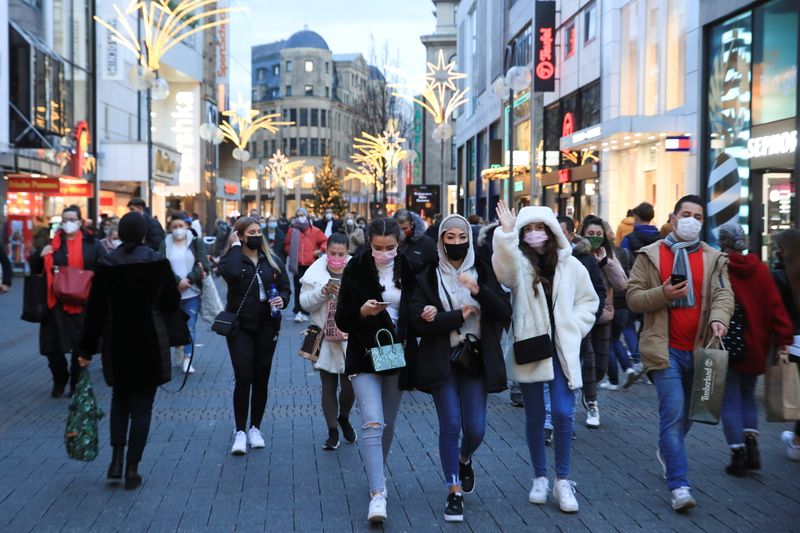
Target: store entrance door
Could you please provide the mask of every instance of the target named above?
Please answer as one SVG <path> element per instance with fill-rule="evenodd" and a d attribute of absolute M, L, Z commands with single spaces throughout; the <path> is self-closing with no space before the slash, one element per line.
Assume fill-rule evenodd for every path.
<path fill-rule="evenodd" d="M 750 249 L 752 253 L 760 253 L 761 258 L 765 261 L 769 259 L 772 237 L 779 232 L 793 227 L 797 209 L 795 200 L 796 194 L 794 183 L 794 171 L 789 169 L 752 170 L 751 179 L 751 193 L 753 197 L 752 205 L 756 208 L 750 213 Z"/>

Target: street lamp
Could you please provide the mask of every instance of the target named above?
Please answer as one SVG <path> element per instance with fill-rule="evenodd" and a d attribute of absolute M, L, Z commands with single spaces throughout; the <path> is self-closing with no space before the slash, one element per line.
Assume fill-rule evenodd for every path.
<path fill-rule="evenodd" d="M 165 79 L 158 77 L 162 56 L 180 42 L 194 34 L 230 23 L 228 18 L 222 17 L 240 9 L 227 7 L 206 8 L 216 3 L 215 0 L 149 0 L 132 0 L 124 10 L 114 3 L 115 23 L 110 23 L 95 15 L 93 19 L 110 33 L 115 41 L 132 51 L 137 62 L 129 71 L 128 79 L 131 86 L 138 91 L 146 91 L 147 135 L 147 169 L 148 204 L 152 209 L 153 181 L 152 152 L 152 119 L 151 114 L 152 100 L 164 100 L 169 94 L 169 84 Z M 135 14 L 143 27 L 143 35 L 139 35 L 130 25 L 128 18 Z"/>
<path fill-rule="evenodd" d="M 516 93 L 530 86 L 532 79 L 532 74 L 527 68 L 520 66 L 513 66 L 508 71 L 504 78 L 499 78 L 494 84 L 493 88 L 495 95 L 502 101 L 507 95 L 509 108 L 508 131 L 507 136 L 509 148 L 509 156 L 507 190 L 507 197 L 506 202 L 509 207 L 514 207 L 514 181 L 515 171 L 513 163 L 514 147 L 514 97 Z"/>

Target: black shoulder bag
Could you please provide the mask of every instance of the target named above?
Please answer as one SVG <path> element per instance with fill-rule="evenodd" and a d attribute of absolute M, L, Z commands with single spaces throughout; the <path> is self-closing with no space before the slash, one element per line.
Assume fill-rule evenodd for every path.
<path fill-rule="evenodd" d="M 258 275 L 258 266 L 256 266 L 256 272 L 246 290 L 242 298 L 240 305 L 235 313 L 229 312 L 224 310 L 217 315 L 211 327 L 212 330 L 222 336 L 229 337 L 235 334 L 238 329 L 238 316 L 251 289 Z"/>
<path fill-rule="evenodd" d="M 513 347 L 515 361 L 518 365 L 522 365 L 544 360 L 553 357 L 555 353 L 554 339 L 546 332 L 545 334 L 514 342 Z M 549 302 L 546 303 L 551 324 L 551 331 L 555 333 L 555 325 L 553 311 Z"/>
<path fill-rule="evenodd" d="M 450 357 L 450 361 L 452 365 L 464 373 L 474 378 L 480 378 L 483 374 L 483 363 L 480 344 L 480 340 L 473 334 L 469 333 L 462 335 L 460 328 L 456 330 L 460 340 L 459 344 L 451 350 Z M 455 310 L 452 303 L 450 296 L 440 279 L 438 279 L 447 299 L 451 311 Z"/>

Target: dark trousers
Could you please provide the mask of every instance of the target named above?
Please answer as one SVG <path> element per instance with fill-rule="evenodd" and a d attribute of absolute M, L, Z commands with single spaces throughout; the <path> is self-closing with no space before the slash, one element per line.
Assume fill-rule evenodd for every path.
<path fill-rule="evenodd" d="M 597 401 L 596 375 L 595 370 L 595 356 L 590 333 L 582 339 L 580 347 L 580 355 L 581 369 L 583 385 L 582 389 L 583 399 L 586 401 Z"/>
<path fill-rule="evenodd" d="M 249 405 L 250 422 L 252 426 L 260 428 L 267 402 L 268 394 L 268 384 L 278 331 L 273 324 L 265 319 L 261 322 L 255 330 L 240 328 L 233 336 L 226 338 L 234 371 L 235 383 L 233 398 L 234 416 L 237 431 L 245 431 L 247 427 L 248 409 Z"/>
<path fill-rule="evenodd" d="M 353 392 L 352 384 L 346 375 L 342 374 L 330 373 L 324 370 L 320 370 L 321 383 L 322 387 L 322 407 L 324 416 L 329 429 L 336 429 L 338 426 L 338 417 L 348 418 L 355 401 L 354 390 Z M 337 389 L 340 385 L 340 391 L 337 399 Z"/>
<path fill-rule="evenodd" d="M 144 389 L 130 390 L 116 387 L 112 389 L 112 397 L 110 417 L 110 426 L 111 446 L 116 447 L 125 447 L 127 437 L 127 464 L 138 464 L 141 460 L 149 432 L 153 405 L 157 387 L 153 386 Z"/>
<path fill-rule="evenodd" d="M 79 353 L 73 352 L 70 355 L 70 360 L 69 365 L 65 354 L 53 354 L 47 355 L 48 365 L 55 383 L 66 384 L 69 382 L 71 390 L 74 390 L 80 375 L 81 368 L 78 362 Z"/>
<path fill-rule="evenodd" d="M 300 280 L 307 270 L 308 270 L 309 266 L 298 265 L 298 273 L 293 275 L 294 300 L 294 304 L 293 313 L 297 313 L 301 312 L 305 313 L 300 304 L 300 296 L 301 284 Z"/>

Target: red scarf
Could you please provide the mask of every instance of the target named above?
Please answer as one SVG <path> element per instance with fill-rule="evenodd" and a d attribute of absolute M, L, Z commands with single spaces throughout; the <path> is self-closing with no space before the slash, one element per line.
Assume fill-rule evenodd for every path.
<path fill-rule="evenodd" d="M 53 279 L 54 255 L 62 248 L 62 238 L 63 232 L 59 231 L 55 235 L 50 244 L 54 252 L 43 257 L 44 267 L 47 280 L 48 308 L 55 307 L 57 300 L 53 290 Z M 72 239 L 67 239 L 67 266 L 82 269 L 84 268 L 84 262 L 82 245 L 83 237 L 83 233 L 79 230 Z M 83 311 L 84 307 L 64 304 L 63 307 L 66 312 L 70 314 L 76 314 Z"/>

